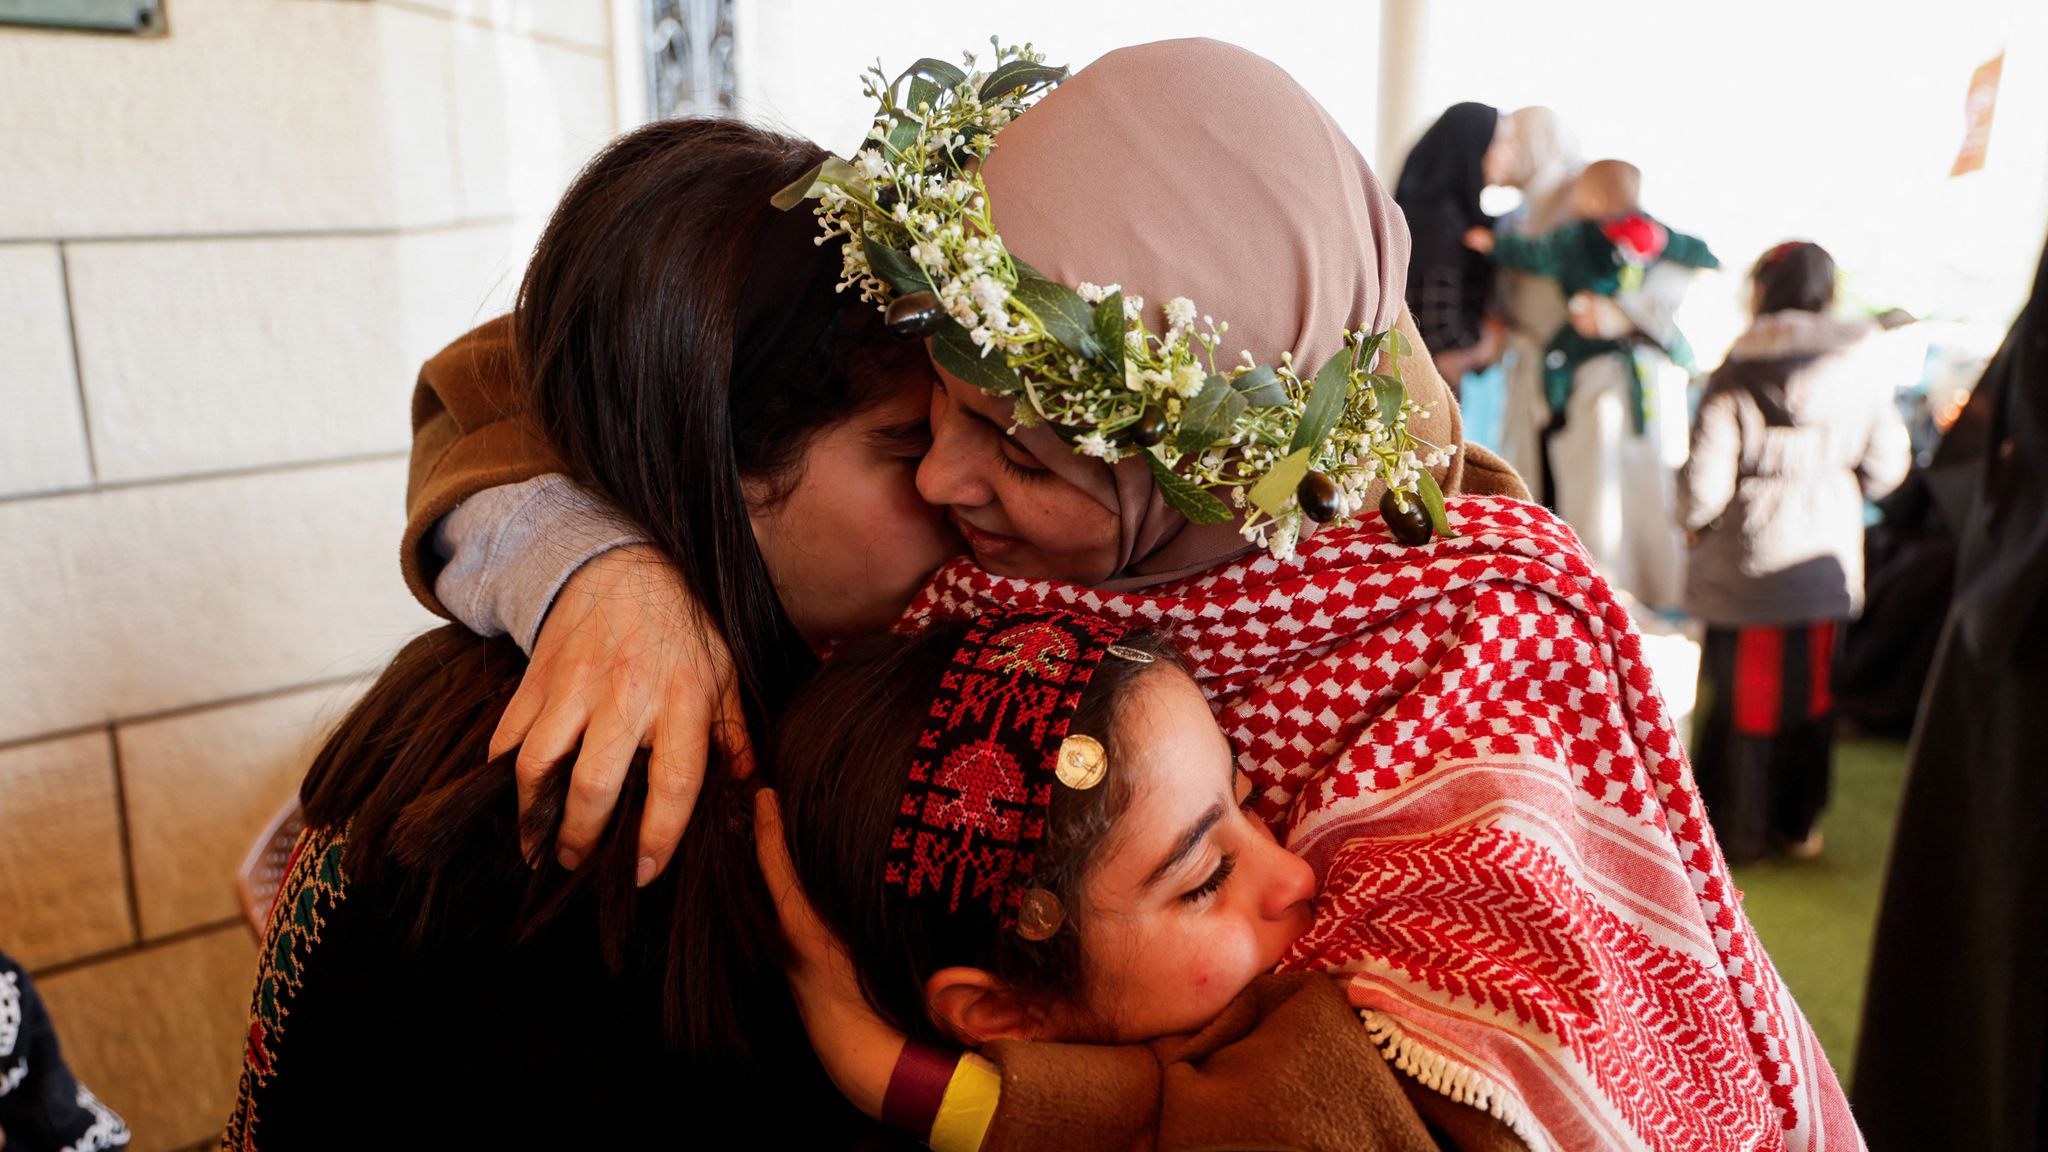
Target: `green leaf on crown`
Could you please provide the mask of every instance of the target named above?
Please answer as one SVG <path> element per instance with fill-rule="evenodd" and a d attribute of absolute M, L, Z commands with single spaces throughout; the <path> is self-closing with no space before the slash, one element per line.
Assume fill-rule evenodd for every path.
<path fill-rule="evenodd" d="M 1063 80 L 1067 74 L 1066 67 L 1054 67 L 1018 58 L 1003 64 L 984 80 L 978 92 L 979 99 L 985 103 L 1021 88 L 1028 88 L 1053 84 Z"/>
<path fill-rule="evenodd" d="M 906 105 L 908 110 L 927 117 L 937 109 L 941 91 L 940 85 L 920 75 L 912 77 L 907 96 Z"/>
<path fill-rule="evenodd" d="M 1285 387 L 1273 369 L 1264 365 L 1260 365 L 1232 380 L 1231 385 L 1242 396 L 1250 407 L 1259 408 L 1275 407 L 1286 404 L 1289 398 Z"/>
<path fill-rule="evenodd" d="M 898 294 L 930 290 L 926 274 L 908 255 L 879 242 L 871 235 L 862 238 L 863 249 L 870 266 L 878 277 L 886 283 Z"/>
<path fill-rule="evenodd" d="M 1183 405 L 1179 429 L 1175 436 L 1174 447 L 1179 452 L 1199 452 L 1229 437 L 1236 422 L 1248 408 L 1247 400 L 1236 391 L 1224 376 L 1210 375 L 1201 391 Z"/>
<path fill-rule="evenodd" d="M 1100 350 L 1098 359 L 1110 379 L 1118 381 L 1123 380 L 1126 350 L 1122 293 L 1118 291 L 1107 295 L 1097 305 L 1093 314 L 1093 333 Z"/>
<path fill-rule="evenodd" d="M 909 155 L 916 141 L 920 125 L 906 115 L 898 114 L 894 127 L 887 132 L 887 141 L 890 152 L 899 158 Z"/>
<path fill-rule="evenodd" d="M 946 61 L 928 57 L 920 59 L 907 68 L 896 80 L 896 85 L 900 85 L 905 77 L 924 77 L 939 89 L 950 92 L 966 82 L 967 76 L 960 68 Z M 916 90 L 914 86 L 910 107 L 917 107 Z M 926 97 L 936 106 L 936 97 Z"/>
<path fill-rule="evenodd" d="M 983 354 L 983 350 L 973 342 L 966 329 L 950 317 L 942 320 L 931 338 L 931 355 L 937 366 L 976 388 L 995 395 L 1011 395 L 1022 389 L 1022 381 L 1000 353 Z"/>
<path fill-rule="evenodd" d="M 1380 422 L 1390 427 L 1396 426 L 1406 401 L 1405 385 L 1397 379 L 1375 374 L 1370 379 Z"/>
<path fill-rule="evenodd" d="M 1014 298 L 1037 317 L 1047 333 L 1055 338 L 1072 354 L 1092 360 L 1100 351 L 1094 332 L 1094 315 L 1088 304 L 1071 288 L 1042 277 L 1021 277 L 1013 293 Z"/>
<path fill-rule="evenodd" d="M 1161 494 L 1170 506 L 1196 524 L 1222 523 L 1234 518 L 1228 506 L 1213 494 L 1175 473 L 1156 457 L 1150 450 L 1139 452 L 1151 470 Z"/>
<path fill-rule="evenodd" d="M 1308 471 L 1313 448 L 1305 448 L 1291 453 L 1275 462 L 1271 469 L 1248 492 L 1248 500 L 1262 512 L 1269 516 L 1278 516 L 1289 500 L 1295 496 L 1297 488 Z"/>
<path fill-rule="evenodd" d="M 1417 488 L 1417 494 L 1428 514 L 1434 535 L 1448 538 L 1457 536 L 1449 524 L 1444 496 L 1432 472 L 1425 469 L 1420 472 Z"/>
<path fill-rule="evenodd" d="M 1311 384 L 1302 416 L 1289 445 L 1289 453 L 1315 448 L 1323 443 L 1336 427 L 1344 412 L 1348 396 L 1352 350 L 1348 343 L 1332 356 L 1316 374 Z"/>
<path fill-rule="evenodd" d="M 827 156 L 824 160 L 771 197 L 771 205 L 786 212 L 806 200 L 819 196 L 827 184 L 852 185 L 859 177 L 857 170 L 846 161 L 834 156 Z"/>

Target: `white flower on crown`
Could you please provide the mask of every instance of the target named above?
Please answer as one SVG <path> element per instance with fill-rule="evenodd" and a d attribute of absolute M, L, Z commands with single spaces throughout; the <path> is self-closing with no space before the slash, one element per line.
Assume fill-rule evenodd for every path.
<path fill-rule="evenodd" d="M 1108 294 L 1103 288 L 1090 282 L 1083 281 L 1075 289 L 1077 295 L 1090 305 L 1097 305 Z"/>
<path fill-rule="evenodd" d="M 1199 393 L 1205 385 L 1207 377 L 1199 364 L 1193 361 L 1188 361 L 1176 367 L 1173 371 L 1170 387 L 1173 392 L 1184 399 L 1191 399 Z"/>
<path fill-rule="evenodd" d="M 1075 442 L 1075 449 L 1083 455 L 1096 458 L 1110 458 L 1115 450 L 1110 441 L 1098 431 L 1091 431 L 1080 436 Z"/>
<path fill-rule="evenodd" d="M 1164 315 L 1170 327 L 1184 329 L 1193 325 L 1197 315 L 1196 305 L 1187 297 L 1175 297 L 1168 300 L 1164 307 Z"/>
<path fill-rule="evenodd" d="M 969 285 L 969 293 L 977 305 L 994 318 L 1002 315 L 1002 311 L 1011 294 L 1009 289 L 993 277 L 985 274 L 975 278 Z"/>
<path fill-rule="evenodd" d="M 862 149 L 856 154 L 855 165 L 858 170 L 871 181 L 887 180 L 892 174 L 891 166 L 880 149 Z"/>
<path fill-rule="evenodd" d="M 1282 514 L 1274 520 L 1272 533 L 1266 547 L 1274 558 L 1284 560 L 1292 557 L 1300 535 L 1301 515 L 1297 510 Z"/>

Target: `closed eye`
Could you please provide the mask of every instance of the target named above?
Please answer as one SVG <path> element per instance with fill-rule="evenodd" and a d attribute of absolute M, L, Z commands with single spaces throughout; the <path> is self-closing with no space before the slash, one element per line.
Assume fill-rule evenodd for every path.
<path fill-rule="evenodd" d="M 1217 893 L 1235 869 L 1235 853 L 1224 853 L 1216 868 L 1202 884 L 1182 895 L 1181 900 L 1190 903 L 1201 903 Z"/>
<path fill-rule="evenodd" d="M 998 462 L 1005 472 L 1028 483 L 1038 483 L 1049 479 L 1053 474 L 1051 469 L 1042 467 L 1028 467 L 1012 459 L 1007 446 L 998 448 Z"/>

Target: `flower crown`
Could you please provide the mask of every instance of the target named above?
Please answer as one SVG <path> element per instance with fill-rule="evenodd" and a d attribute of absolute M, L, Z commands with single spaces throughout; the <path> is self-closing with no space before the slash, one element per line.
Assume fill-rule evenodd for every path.
<path fill-rule="evenodd" d="M 773 198 L 783 210 L 815 197 L 826 240 L 844 235 L 842 285 L 885 307 L 888 327 L 905 337 L 930 337 L 932 359 L 948 372 L 992 395 L 1013 397 L 1015 426 L 1048 425 L 1079 453 L 1112 462 L 1134 453 L 1145 459 L 1166 501 L 1194 523 L 1219 523 L 1243 515 L 1242 535 L 1282 557 L 1292 553 L 1304 515 L 1319 522 L 1354 523 L 1376 478 L 1388 484 L 1379 508 L 1398 539 L 1414 545 L 1450 532 L 1440 489 L 1430 471 L 1452 452 L 1410 435 L 1408 418 L 1425 412 L 1408 400 L 1397 359 L 1410 350 L 1398 331 L 1346 331 L 1342 348 L 1309 377 L 1301 376 L 1285 352 L 1277 365 L 1216 363 L 1216 349 L 1229 324 L 1204 315 L 1184 296 L 1165 302 L 1163 334 L 1146 327 L 1143 299 L 1111 286 L 1056 284 L 1010 254 L 995 229 L 979 162 L 995 148 L 995 134 L 1069 74 L 1031 50 L 993 42 L 996 67 L 985 74 L 926 57 L 890 83 L 877 65 L 863 77 L 864 92 L 881 104 L 872 129 L 851 162 L 832 156 Z"/>

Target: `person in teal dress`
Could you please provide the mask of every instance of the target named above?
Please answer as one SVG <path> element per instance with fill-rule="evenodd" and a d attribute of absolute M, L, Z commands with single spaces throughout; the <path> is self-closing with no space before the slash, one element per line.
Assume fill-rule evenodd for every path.
<path fill-rule="evenodd" d="M 1649 267 L 1666 262 L 1698 269 L 1718 268 L 1720 262 L 1701 239 L 1671 229 L 1639 208 L 1640 170 L 1621 160 L 1601 160 L 1587 166 L 1571 186 L 1573 220 L 1543 235 L 1496 234 L 1478 227 L 1466 233 L 1467 246 L 1490 255 L 1497 265 L 1557 280 L 1568 300 L 1571 321 L 1559 328 L 1545 350 L 1543 365 L 1544 390 L 1552 413 L 1563 413 L 1578 366 L 1596 357 L 1611 354 L 1631 355 L 1632 332 L 1618 335 L 1601 331 L 1591 305 L 1591 297 L 1612 298 L 1636 289 Z M 1692 350 L 1676 330 L 1662 351 L 1679 365 L 1690 368 Z M 1638 433 L 1646 426 L 1645 389 L 1640 378 L 1632 392 L 1632 417 Z"/>

